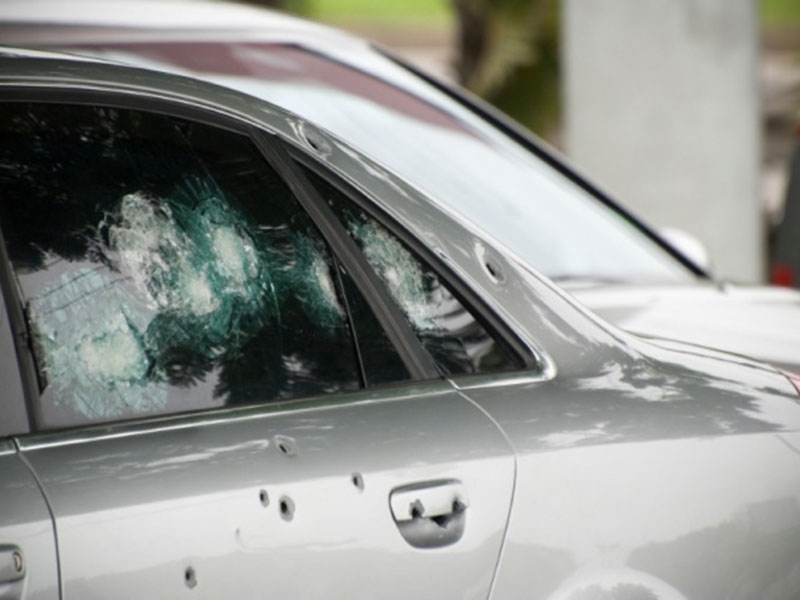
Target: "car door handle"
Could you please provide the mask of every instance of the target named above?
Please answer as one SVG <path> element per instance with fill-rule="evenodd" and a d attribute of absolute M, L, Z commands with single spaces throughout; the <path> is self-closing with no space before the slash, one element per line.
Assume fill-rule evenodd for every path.
<path fill-rule="evenodd" d="M 466 511 L 469 505 L 465 487 L 461 482 L 454 480 L 439 480 L 414 484 L 397 488 L 390 493 L 390 506 L 393 518 L 401 534 L 410 545 L 419 548 L 432 548 L 445 546 L 457 542 L 463 535 L 466 519 Z"/>
<path fill-rule="evenodd" d="M 0 583 L 6 583 L 16 581 L 25 577 L 25 566 L 22 553 L 18 547 L 9 545 L 0 545 Z"/>
<path fill-rule="evenodd" d="M 22 552 L 18 547 L 10 545 L 0 545 L 0 600 L 9 600 L 22 598 L 25 580 L 24 582 L 26 568 Z"/>

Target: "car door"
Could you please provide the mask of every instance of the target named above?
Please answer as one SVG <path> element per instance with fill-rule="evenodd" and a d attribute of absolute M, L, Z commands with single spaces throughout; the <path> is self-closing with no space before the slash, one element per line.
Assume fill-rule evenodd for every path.
<path fill-rule="evenodd" d="M 0 550 L 0 598 L 7 600 L 36 599 L 41 600 L 58 598 L 58 577 L 56 548 L 52 521 L 47 506 L 35 479 L 17 452 L 13 442 L 0 439 Z"/>
<path fill-rule="evenodd" d="M 14 437 L 28 432 L 28 426 L 24 395 L 15 350 L 11 323 L 0 293 L 0 381 L 4 382 L 0 401 L 0 599 L 7 600 L 35 599 L 40 600 L 54 600 L 59 597 L 56 547 L 53 524 L 47 505 L 36 480 L 17 450 Z M 9 274 L 0 268 L 0 278 Z"/>
<path fill-rule="evenodd" d="M 123 96 L 85 98 L 76 104 L 42 103 L 40 92 L 27 92 L 29 101 L 3 104 L 1 226 L 15 277 L 12 291 L 26 318 L 37 391 L 32 401 L 36 433 L 19 438 L 19 449 L 45 491 L 56 524 L 62 598 L 227 597 L 301 596 L 311 598 L 487 597 L 501 550 L 514 482 L 514 458 L 507 441 L 491 420 L 430 368 L 433 361 L 389 298 L 366 259 L 316 199 L 307 196 L 270 141 L 272 166 L 237 122 L 201 114 L 202 122 L 166 115 L 182 110 L 168 105 L 145 111 Z"/>

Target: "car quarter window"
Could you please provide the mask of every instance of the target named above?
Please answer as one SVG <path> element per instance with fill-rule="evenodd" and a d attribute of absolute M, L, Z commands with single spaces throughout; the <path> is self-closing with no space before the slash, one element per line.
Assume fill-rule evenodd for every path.
<path fill-rule="evenodd" d="M 332 209 L 361 250 L 370 266 L 374 269 L 405 316 L 412 328 L 443 374 L 453 375 L 507 371 L 523 368 L 523 363 L 500 336 L 490 331 L 474 311 L 470 310 L 432 266 L 413 251 L 392 232 L 363 210 L 339 189 L 306 167 L 305 173 L 319 193 Z"/>
<path fill-rule="evenodd" d="M 300 397 L 359 388 L 362 378 L 336 263 L 310 218 L 302 211 L 286 185 L 246 136 L 211 126 L 148 112 L 101 107 L 27 103 L 0 104 L 0 224 L 26 319 L 38 380 L 37 419 L 47 428 Z"/>

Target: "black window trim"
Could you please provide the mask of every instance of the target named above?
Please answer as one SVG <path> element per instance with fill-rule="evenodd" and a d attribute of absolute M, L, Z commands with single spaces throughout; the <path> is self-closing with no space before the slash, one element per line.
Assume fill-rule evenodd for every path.
<path fill-rule="evenodd" d="M 387 289 L 328 205 L 303 173 L 287 151 L 292 146 L 269 139 L 263 130 L 254 130 L 252 136 L 261 150 L 289 184 L 296 197 L 320 229 L 324 238 L 356 284 L 403 361 L 413 379 L 433 379 L 443 377 L 433 359 L 420 342 L 400 309 L 391 297 Z"/>
<path fill-rule="evenodd" d="M 16 363 L 23 394 L 22 398 L 11 398 L 10 402 L 16 403 L 22 401 L 23 407 L 15 407 L 24 411 L 27 424 L 27 431 L 0 431 L 0 439 L 6 435 L 16 435 L 25 434 L 35 430 L 38 402 L 38 378 L 29 337 L 21 304 L 19 300 L 19 291 L 7 252 L 4 238 L 0 230 L 0 296 L 1 309 L 6 311 L 15 355 L 12 361 L 9 356 L 2 359 Z"/>
<path fill-rule="evenodd" d="M 393 218 L 365 198 L 365 194 L 311 157 L 308 153 L 285 143 L 283 143 L 290 158 L 312 171 L 349 198 L 368 215 L 384 227 L 426 262 L 446 284 L 456 297 L 487 331 L 495 339 L 500 340 L 520 363 L 520 370 L 545 370 L 545 362 L 537 356 L 529 344 L 523 341 L 498 315 L 435 254 L 415 236 L 409 232 Z M 318 201 L 324 203 L 313 186 L 302 173 L 300 173 Z M 325 206 L 346 236 L 349 236 L 330 209 Z M 475 376 L 485 376 L 489 373 L 476 373 Z M 385 287 L 381 280 L 380 285 Z"/>

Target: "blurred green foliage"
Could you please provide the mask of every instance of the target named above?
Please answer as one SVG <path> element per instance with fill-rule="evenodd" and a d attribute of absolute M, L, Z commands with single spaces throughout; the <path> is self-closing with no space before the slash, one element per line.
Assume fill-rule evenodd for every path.
<path fill-rule="evenodd" d="M 460 83 L 539 135 L 546 137 L 552 134 L 559 120 L 560 113 L 559 0 L 453 0 L 457 15 L 458 29 L 456 60 L 457 74 Z"/>
<path fill-rule="evenodd" d="M 455 64 L 459 83 L 477 95 L 488 101 L 533 131 L 546 137 L 558 123 L 560 104 L 558 41 L 558 0 L 260 0 L 264 2 L 278 2 L 286 10 L 328 23 L 386 26 L 422 25 L 426 27 L 447 26 L 455 22 L 456 34 Z"/>
<path fill-rule="evenodd" d="M 760 10 L 762 22 L 766 27 L 795 26 L 800 26 L 800 0 L 761 0 L 760 6 Z"/>
<path fill-rule="evenodd" d="M 449 0 L 284 0 L 287 9 L 313 18 L 317 20 L 332 22 L 349 21 L 374 21 L 380 23 L 384 23 L 398 19 L 409 21 L 423 21 L 435 23 L 445 23 L 451 18 L 452 12 Z"/>

